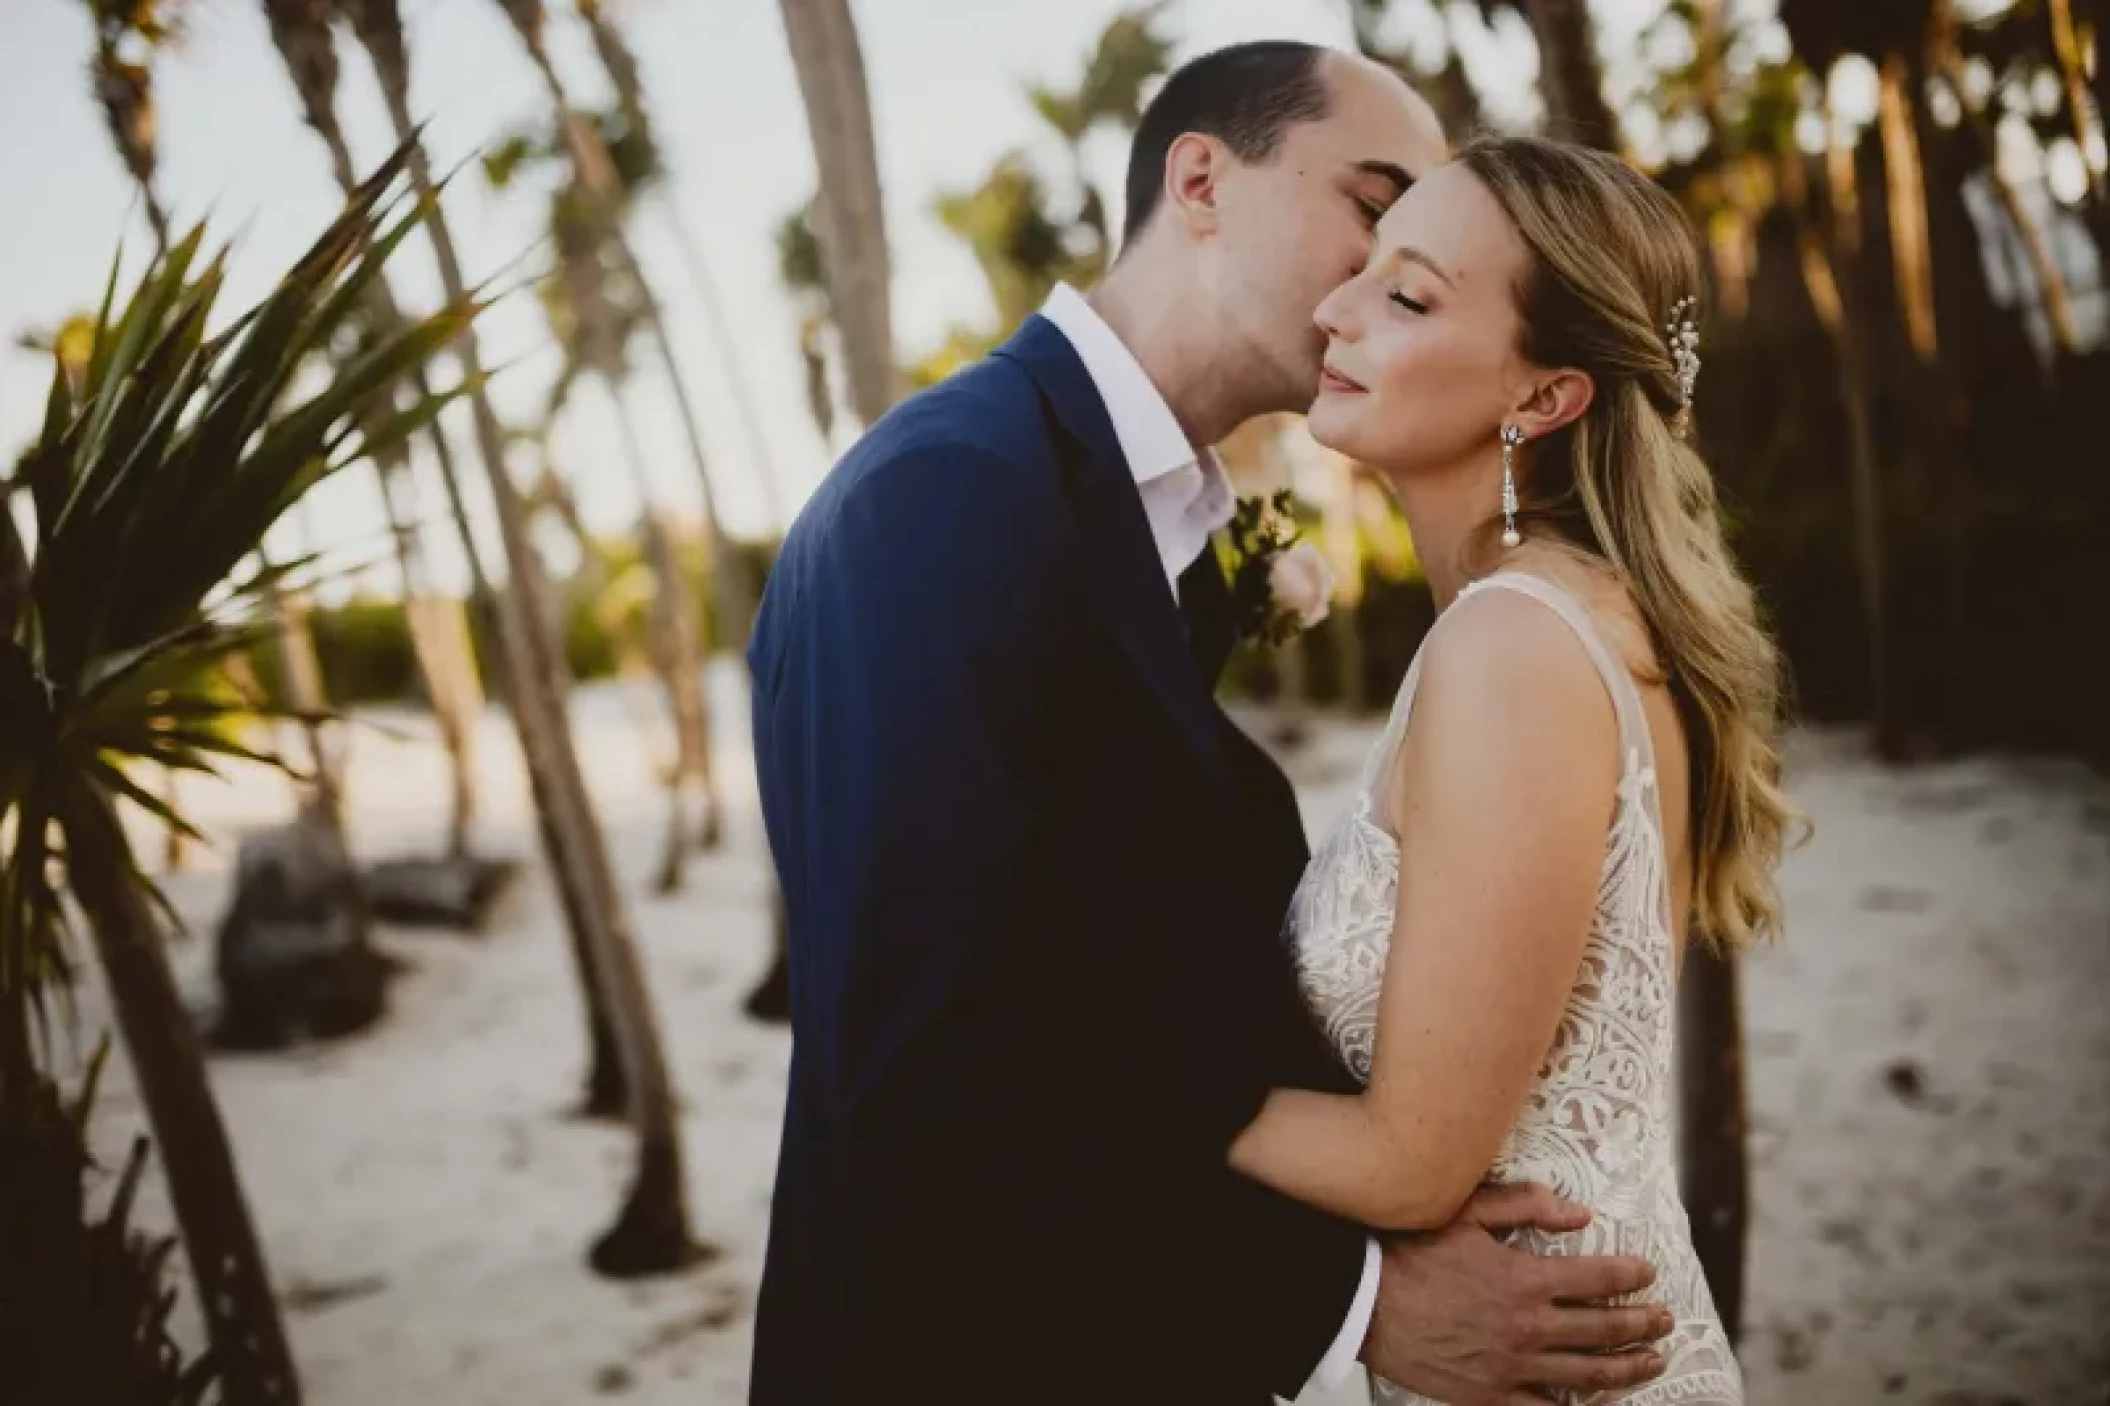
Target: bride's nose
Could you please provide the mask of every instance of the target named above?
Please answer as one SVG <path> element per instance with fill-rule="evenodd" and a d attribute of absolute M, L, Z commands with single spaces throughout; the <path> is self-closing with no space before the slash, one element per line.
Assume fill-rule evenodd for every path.
<path fill-rule="evenodd" d="M 1351 297 L 1354 279 L 1332 291 L 1319 305 L 1314 314 L 1314 322 L 1328 337 L 1348 341 L 1354 340 L 1352 319 L 1350 315 Z"/>

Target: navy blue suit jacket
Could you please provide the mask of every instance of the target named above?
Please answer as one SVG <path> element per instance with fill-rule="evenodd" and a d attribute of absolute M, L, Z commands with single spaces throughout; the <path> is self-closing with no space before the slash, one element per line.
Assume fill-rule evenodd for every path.
<path fill-rule="evenodd" d="M 1364 1233 L 1234 1176 L 1225 1151 L 1273 1086 L 1338 1086 L 1336 1069 L 1301 1006 L 1279 925 L 1307 854 L 1293 796 L 1279 770 L 1220 713 L 1211 690 L 1228 643 L 1222 575 L 1207 555 L 1182 581 L 1190 622 L 1168 588 L 1135 485 L 1095 386 L 1061 331 L 1036 317 L 1002 350 L 888 414 L 833 471 L 790 533 L 769 585 L 752 646 L 755 741 L 763 811 L 788 910 L 794 1045 L 750 1396 L 757 1405 L 1254 1402 L 1296 1394 L 1340 1328 L 1359 1278 Z"/>

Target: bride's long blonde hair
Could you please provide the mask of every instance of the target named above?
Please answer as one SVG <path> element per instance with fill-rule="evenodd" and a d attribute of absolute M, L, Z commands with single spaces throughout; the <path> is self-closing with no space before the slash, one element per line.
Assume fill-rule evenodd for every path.
<path fill-rule="evenodd" d="M 1781 789 L 1782 669 L 1776 645 L 1761 624 L 1755 594 L 1726 547 L 1712 473 L 1679 428 L 1689 416 L 1670 334 L 1676 305 L 1700 291 L 1699 257 L 1690 225 L 1666 192 L 1616 158 L 1581 147 L 1526 137 L 1474 143 L 1457 158 L 1495 195 L 1534 257 L 1516 297 L 1523 328 L 1521 354 L 1537 366 L 1587 371 L 1597 387 L 1590 410 L 1571 426 L 1534 444 L 1520 483 L 1520 520 L 1540 524 L 1609 564 L 1636 600 L 1686 729 L 1693 766 L 1694 931 L 1718 949 L 1736 949 L 1779 932 L 1782 914 L 1773 876 L 1796 817 Z"/>

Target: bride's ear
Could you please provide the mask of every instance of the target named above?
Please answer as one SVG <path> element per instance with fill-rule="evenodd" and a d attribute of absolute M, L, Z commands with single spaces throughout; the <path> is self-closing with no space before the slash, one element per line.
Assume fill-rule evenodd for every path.
<path fill-rule="evenodd" d="M 1593 379 L 1581 370 L 1563 369 L 1542 374 L 1531 393 L 1513 412 L 1511 418 L 1524 432 L 1527 438 L 1534 441 L 1568 426 L 1586 414 L 1594 400 L 1595 388 Z"/>

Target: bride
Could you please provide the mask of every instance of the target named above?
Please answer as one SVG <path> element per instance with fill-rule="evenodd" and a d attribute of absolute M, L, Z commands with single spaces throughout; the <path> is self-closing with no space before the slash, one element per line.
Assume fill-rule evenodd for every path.
<path fill-rule="evenodd" d="M 1368 764 L 1355 806 L 1308 867 L 1288 922 L 1306 998 L 1363 1091 L 1358 1097 L 1277 1090 L 1231 1149 L 1235 1168 L 1298 1200 L 1387 1231 L 1443 1226 L 1483 1180 L 1539 1182 L 1594 1211 L 1585 1231 L 1528 1237 L 1542 1254 L 1638 1254 L 1659 1271 L 1651 1296 L 1674 1314 L 1661 1379 L 1605 1402 L 1742 1403 L 1741 1377 L 1695 1256 L 1674 1173 L 1670 1098 L 1675 974 L 1689 936 L 1730 951 L 1776 932 L 1781 921 L 1772 876 L 1791 816 L 1779 788 L 1777 654 L 1726 548 L 1708 469 L 1686 440 L 1697 356 L 1698 261 L 1691 230 L 1665 193 L 1612 157 L 1542 140 L 1477 144 L 1418 184 L 1384 217 L 1372 261 L 1318 310 L 1329 347 L 1311 432 L 1382 476 L 1403 507 L 1440 611 Z M 1377 1387 L 1384 1401 L 1441 1400 L 1441 1381 Z"/>

